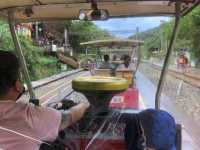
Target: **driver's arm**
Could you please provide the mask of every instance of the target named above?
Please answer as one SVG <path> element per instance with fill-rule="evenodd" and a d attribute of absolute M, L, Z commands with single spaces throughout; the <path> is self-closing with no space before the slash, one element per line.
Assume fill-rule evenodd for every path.
<path fill-rule="evenodd" d="M 74 123 L 82 118 L 85 112 L 89 106 L 89 103 L 87 102 L 82 102 L 77 105 L 72 107 L 68 110 L 67 111 L 63 111 L 61 115 L 61 121 L 60 125 L 59 130 L 62 130 L 68 127 Z"/>

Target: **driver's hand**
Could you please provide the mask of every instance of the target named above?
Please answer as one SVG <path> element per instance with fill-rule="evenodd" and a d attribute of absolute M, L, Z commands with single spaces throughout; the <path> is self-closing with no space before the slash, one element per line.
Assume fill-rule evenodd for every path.
<path fill-rule="evenodd" d="M 63 105 L 60 101 L 59 103 L 55 103 L 57 104 L 53 106 L 53 108 L 58 109 L 58 110 L 62 108 Z"/>
<path fill-rule="evenodd" d="M 90 107 L 90 103 L 87 101 L 83 101 L 80 103 L 83 103 L 85 105 L 86 109 Z"/>

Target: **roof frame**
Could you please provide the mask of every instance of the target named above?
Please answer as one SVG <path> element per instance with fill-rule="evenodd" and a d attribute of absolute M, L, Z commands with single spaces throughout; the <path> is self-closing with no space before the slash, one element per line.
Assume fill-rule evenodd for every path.
<path fill-rule="evenodd" d="M 51 20 L 77 19 L 80 9 L 91 9 L 90 0 L 84 0 L 23 0 L 19 1 L 13 0 L 0 0 L 0 17 L 7 18 L 7 14 L 10 9 L 14 10 L 14 15 L 17 22 L 27 22 Z M 176 0 L 101 0 L 98 4 L 99 9 L 107 9 L 110 14 L 110 18 L 122 17 L 141 16 L 175 16 L 175 3 L 178 1 Z M 191 10 L 199 4 L 199 0 L 178 0 L 180 2 L 181 4 L 180 15 L 183 16 L 190 12 Z M 24 12 L 24 10 L 28 8 L 33 10 L 33 14 L 28 18 Z"/>
<path fill-rule="evenodd" d="M 119 48 L 124 47 L 132 47 L 141 46 L 144 42 L 145 41 L 135 40 L 127 40 L 113 39 L 109 39 L 107 40 L 97 40 L 91 41 L 80 43 L 81 46 L 92 47 L 102 48 L 105 47 L 111 48 L 114 47 L 114 48 L 119 47 Z"/>

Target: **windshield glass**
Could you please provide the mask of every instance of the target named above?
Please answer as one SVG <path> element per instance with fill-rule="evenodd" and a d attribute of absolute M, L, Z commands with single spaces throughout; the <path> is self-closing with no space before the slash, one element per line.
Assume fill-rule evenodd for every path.
<path fill-rule="evenodd" d="M 62 21 L 35 22 L 19 24 L 16 27 L 26 61 L 32 83 L 41 105 L 57 108 L 57 102 L 61 100 L 72 100 L 70 104 L 89 100 L 93 107 L 80 122 L 65 130 L 64 142 L 71 150 L 86 149 L 116 149 L 119 147 L 125 150 L 124 137 L 125 124 L 122 120 L 124 114 L 131 114 L 139 110 L 150 108 L 155 108 L 155 96 L 161 71 L 172 34 L 174 18 L 166 17 L 139 17 L 137 18 L 129 17 L 125 18 L 110 19 L 103 21 L 80 21 L 76 20 Z M 180 24 L 180 31 L 174 46 L 166 79 L 161 98 L 161 108 L 171 114 L 175 119 L 177 123 L 182 125 L 182 149 L 187 150 L 190 148 L 196 150 L 200 147 L 200 133 L 199 129 L 200 125 L 200 103 L 199 99 L 200 87 L 199 49 L 200 51 L 199 38 L 199 23 L 200 9 L 197 8 L 184 18 Z M 127 84 L 120 84 L 127 90 L 117 90 L 116 86 L 111 84 L 111 79 L 108 78 L 109 85 L 103 83 L 104 90 L 94 90 L 99 89 L 93 85 L 89 86 L 82 90 L 73 90 L 72 82 L 76 77 L 83 76 L 90 76 L 95 75 L 107 77 L 119 77 L 127 80 Z M 0 23 L 0 48 L 4 50 L 14 51 L 14 45 L 10 44 L 11 36 L 8 31 L 9 25 L 2 20 Z M 29 95 L 27 92 L 19 101 L 29 101 Z M 106 46 L 102 43 L 98 45 L 98 41 L 110 41 Z M 94 45 L 81 44 L 81 43 L 94 41 Z M 98 84 L 102 83 L 103 79 L 95 79 Z M 126 42 L 128 46 L 124 45 Z"/>

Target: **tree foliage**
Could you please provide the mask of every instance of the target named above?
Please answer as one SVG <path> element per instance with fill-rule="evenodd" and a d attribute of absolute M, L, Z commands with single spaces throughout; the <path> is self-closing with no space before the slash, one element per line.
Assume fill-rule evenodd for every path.
<path fill-rule="evenodd" d="M 71 21 L 71 23 L 69 23 L 68 22 L 67 27 L 69 31 L 69 40 L 70 44 L 75 52 L 78 53 L 84 53 L 85 51 L 84 47 L 80 46 L 81 41 L 82 42 L 86 42 L 91 40 L 95 40 L 106 39 L 113 38 L 108 32 L 97 27 L 93 22 L 85 21 Z"/>
<path fill-rule="evenodd" d="M 200 63 L 200 13 L 200 8 L 198 5 L 198 7 L 191 12 L 191 13 L 184 17 L 183 18 L 180 23 L 179 33 L 175 44 L 174 51 L 178 51 L 182 48 L 186 48 L 190 52 L 193 59 L 194 60 L 198 63 Z M 171 38 L 173 26 L 174 24 L 174 19 L 173 19 L 169 22 L 165 22 L 160 25 L 161 26 L 146 31 L 139 34 L 140 38 L 145 41 L 144 52 L 145 55 L 149 57 L 153 54 L 149 50 L 153 48 L 157 48 L 157 47 L 166 52 L 166 48 L 169 43 L 170 38 Z M 134 35 L 129 38 L 135 38 L 135 36 Z M 162 42 L 162 46 L 161 48 L 161 44 Z"/>
<path fill-rule="evenodd" d="M 26 61 L 29 73 L 30 73 L 31 80 L 38 80 L 38 79 L 46 77 L 56 73 L 59 73 L 60 71 L 57 67 L 57 59 L 53 57 L 46 56 L 41 54 L 42 49 L 39 47 L 34 45 L 31 39 L 19 34 L 19 38 Z M 14 51 L 14 46 L 9 29 L 8 24 L 2 21 L 0 23 L 0 49 L 3 50 L 10 51 Z"/>
<path fill-rule="evenodd" d="M 80 43 L 92 40 L 98 40 L 102 39 L 113 38 L 107 31 L 103 30 L 96 26 L 93 22 L 89 21 L 85 21 L 73 20 L 72 21 L 56 22 L 51 22 L 45 23 L 45 25 L 49 32 L 53 33 L 56 39 L 54 40 L 57 41 L 64 41 L 64 30 L 67 29 L 68 33 L 68 38 L 70 46 L 72 47 L 75 54 L 78 55 L 85 52 L 85 50 L 83 46 L 80 46 Z"/>
<path fill-rule="evenodd" d="M 77 54 L 82 53 L 83 53 L 84 48 L 80 46 L 80 42 L 83 42 L 91 40 L 100 39 L 110 38 L 112 36 L 107 32 L 98 28 L 95 24 L 91 22 L 81 21 L 67 21 L 65 22 L 60 22 L 50 23 L 46 24 L 52 32 L 58 39 L 62 41 L 64 38 L 64 34 L 63 32 L 65 28 L 67 28 L 69 33 L 69 41 L 72 47 Z M 31 80 L 36 80 L 61 72 L 60 67 L 59 69 L 60 63 L 56 57 L 48 56 L 45 55 L 41 52 L 45 50 L 44 49 L 35 45 L 34 44 L 32 40 L 32 39 L 26 37 L 20 34 L 18 34 L 20 42 L 26 61 L 28 69 L 30 74 Z M 14 45 L 9 31 L 9 27 L 8 24 L 3 21 L 0 21 L 0 48 L 1 50 L 5 50 L 14 51 Z"/>
<path fill-rule="evenodd" d="M 200 39 L 200 7 L 198 7 L 198 8 L 194 10 L 191 14 L 191 26 L 190 26 L 191 28 L 187 30 L 191 37 L 191 41 L 192 47 L 191 51 L 193 58 L 197 61 L 195 62 L 200 63 L 200 41 L 199 43 Z"/>

